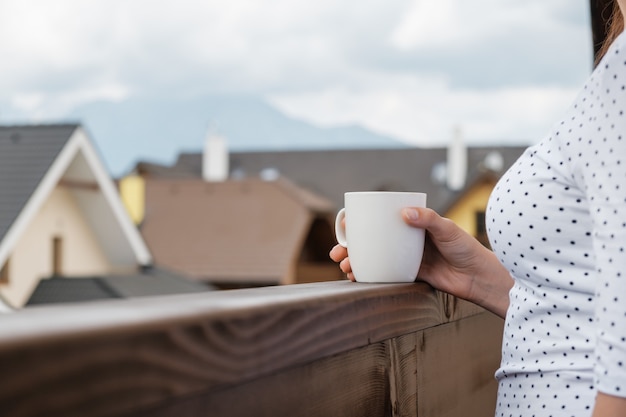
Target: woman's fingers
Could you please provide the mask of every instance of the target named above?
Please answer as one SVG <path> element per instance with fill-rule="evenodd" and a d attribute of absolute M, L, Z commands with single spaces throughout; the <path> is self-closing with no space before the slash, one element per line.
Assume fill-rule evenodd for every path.
<path fill-rule="evenodd" d="M 427 208 L 418 208 L 410 207 L 402 210 L 402 215 L 405 222 L 411 226 L 425 229 L 439 241 L 448 241 L 458 237 L 458 227 L 449 219 L 439 216 L 434 210 Z"/>
<path fill-rule="evenodd" d="M 329 254 L 332 260 L 339 263 L 339 266 L 342 271 L 347 274 L 351 273 L 351 268 L 347 250 L 346 248 L 340 245 L 336 245 L 336 246 L 332 248 Z"/>
<path fill-rule="evenodd" d="M 342 272 L 346 273 L 348 280 L 355 281 L 354 275 L 353 275 L 348 255 L 347 249 L 341 245 L 337 245 L 332 248 L 329 254 L 332 260 L 339 263 L 339 266 Z"/>
<path fill-rule="evenodd" d="M 347 249 L 344 247 L 340 245 L 335 245 L 331 250 L 329 254 L 330 258 L 334 261 L 336 262 L 340 262 L 348 256 Z"/>
<path fill-rule="evenodd" d="M 352 271 L 350 263 L 349 258 L 345 257 L 339 264 L 339 266 L 342 271 L 347 274 L 352 272 L 350 271 Z"/>

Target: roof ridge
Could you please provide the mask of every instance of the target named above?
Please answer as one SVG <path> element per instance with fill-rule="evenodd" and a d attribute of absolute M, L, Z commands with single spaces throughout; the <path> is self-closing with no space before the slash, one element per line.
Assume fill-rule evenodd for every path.
<path fill-rule="evenodd" d="M 94 280 L 97 285 L 105 292 L 109 294 L 115 298 L 125 298 L 115 290 L 107 281 L 106 277 L 97 276 Z"/>
<path fill-rule="evenodd" d="M 76 128 L 81 126 L 81 122 L 45 122 L 43 123 L 20 123 L 0 124 L 0 129 L 25 128 L 41 128 L 62 127 L 76 127 Z"/>
<path fill-rule="evenodd" d="M 331 200 L 303 186 L 296 183 L 288 178 L 281 175 L 277 179 L 273 181 L 275 183 L 291 198 L 304 205 L 308 208 L 317 211 L 331 211 L 335 209 L 334 205 Z"/>

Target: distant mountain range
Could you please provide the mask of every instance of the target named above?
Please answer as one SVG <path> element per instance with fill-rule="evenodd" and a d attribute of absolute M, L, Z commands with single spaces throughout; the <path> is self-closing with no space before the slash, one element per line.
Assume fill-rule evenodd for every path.
<path fill-rule="evenodd" d="M 138 160 L 168 164 L 173 162 L 180 152 L 200 151 L 208 131 L 212 129 L 227 139 L 230 149 L 237 151 L 327 149 L 378 148 L 399 148 L 409 146 L 393 138 L 378 134 L 358 126 L 347 126 L 331 128 L 322 128 L 287 116 L 263 100 L 249 97 L 228 97 L 211 96 L 196 99 L 174 101 L 139 99 L 132 99 L 121 102 L 94 102 L 77 107 L 70 115 L 70 119 L 81 122 L 96 143 L 112 175 L 119 176 L 131 169 Z"/>

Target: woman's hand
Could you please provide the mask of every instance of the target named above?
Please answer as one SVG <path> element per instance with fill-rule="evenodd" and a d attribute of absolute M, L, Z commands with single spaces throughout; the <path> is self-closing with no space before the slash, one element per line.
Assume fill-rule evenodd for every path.
<path fill-rule="evenodd" d="M 402 211 L 403 219 L 409 226 L 426 229 L 426 239 L 423 259 L 417 277 L 437 289 L 478 304 L 502 317 L 506 314 L 509 302 L 508 293 L 513 284 L 512 278 L 506 269 L 497 259 L 493 253 L 450 220 L 442 217 L 432 210 L 425 208 L 407 208 Z M 337 244 L 330 252 L 330 256 L 347 275 L 349 279 L 354 280 L 349 260 L 347 249 Z"/>

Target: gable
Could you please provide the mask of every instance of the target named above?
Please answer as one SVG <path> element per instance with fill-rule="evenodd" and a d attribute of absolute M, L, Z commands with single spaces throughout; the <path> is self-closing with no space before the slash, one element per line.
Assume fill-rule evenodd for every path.
<path fill-rule="evenodd" d="M 83 129 L 76 125 L 35 125 L 31 126 L 9 126 L 0 128 L 0 199 L 0 266 L 4 263 L 22 235 L 52 192 L 60 183 L 67 186 L 94 232 L 111 263 L 125 265 L 147 265 L 151 263 L 151 257 L 140 235 L 126 214 L 115 188 L 103 165 Z"/>

